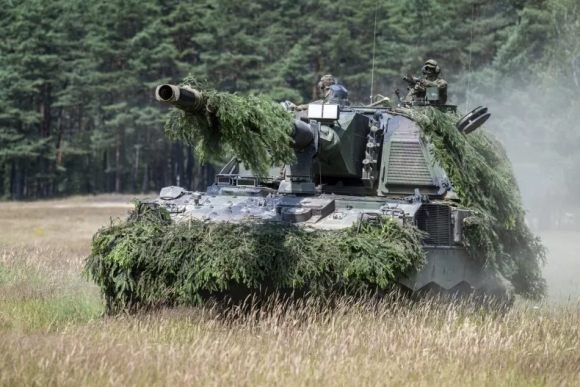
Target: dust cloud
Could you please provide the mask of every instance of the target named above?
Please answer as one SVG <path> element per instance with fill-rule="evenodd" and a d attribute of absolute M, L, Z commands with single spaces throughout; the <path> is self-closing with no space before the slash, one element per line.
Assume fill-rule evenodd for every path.
<path fill-rule="evenodd" d="M 479 105 L 488 106 L 492 116 L 484 126 L 503 142 L 517 179 L 524 206 L 527 212 L 526 221 L 533 232 L 541 238 L 548 251 L 547 262 L 543 272 L 548 284 L 549 303 L 580 302 L 580 198 L 575 195 L 580 183 L 580 163 L 574 163 L 580 158 L 576 155 L 580 139 L 580 104 L 577 100 L 573 102 L 558 90 L 540 89 L 536 84 L 512 91 L 506 96 L 489 96 L 473 98 L 475 104 L 458 106 L 463 110 L 467 106 L 469 111 Z"/>

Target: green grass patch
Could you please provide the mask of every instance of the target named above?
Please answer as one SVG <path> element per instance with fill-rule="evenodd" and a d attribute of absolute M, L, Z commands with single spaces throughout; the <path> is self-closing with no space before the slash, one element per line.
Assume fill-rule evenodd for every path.
<path fill-rule="evenodd" d="M 101 300 L 96 296 L 89 297 L 85 295 L 77 297 L 68 296 L 56 297 L 38 297 L 26 299 L 0 300 L 0 330 L 7 332 L 19 332 L 28 333 L 57 331 L 71 324 L 83 324 L 102 315 L 103 311 L 103 305 Z"/>
<path fill-rule="evenodd" d="M 7 268 L 1 267 L 0 268 L 0 286 L 5 284 L 9 282 L 10 280 L 10 275 Z"/>
<path fill-rule="evenodd" d="M 92 291 L 86 287 L 87 283 L 78 275 L 72 276 L 56 272 L 52 273 L 45 268 L 34 268 L 21 265 L 16 265 L 9 267 L 2 267 L 0 281 L 0 332 L 12 332 L 17 331 L 25 333 L 44 332 L 58 330 L 69 324 L 84 323 L 103 314 L 103 303 L 97 292 Z"/>
<path fill-rule="evenodd" d="M 24 266 L 18 265 L 19 266 L 0 267 L 0 289 L 12 286 L 25 282 L 37 284 L 41 281 L 41 274 L 38 269 L 28 268 Z"/>

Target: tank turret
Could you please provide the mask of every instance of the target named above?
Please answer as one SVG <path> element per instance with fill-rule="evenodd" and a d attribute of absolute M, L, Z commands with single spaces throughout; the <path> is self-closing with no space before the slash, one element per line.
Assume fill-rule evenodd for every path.
<path fill-rule="evenodd" d="M 403 195 L 413 195 L 417 189 L 433 198 L 454 197 L 453 189 L 444 171 L 432 158 L 425 143 L 420 138 L 420 127 L 409 118 L 373 108 L 350 107 L 348 103 L 348 93 L 343 85 L 331 85 L 328 104 L 312 103 L 308 106 L 307 116 L 297 116 L 293 123 L 292 146 L 296 152 L 297 163 L 285 166 L 277 174 L 283 176 L 277 188 L 279 194 L 306 194 L 327 193 L 376 196 Z M 195 89 L 168 84 L 157 86 L 155 99 L 173 105 L 192 114 L 204 114 L 203 94 Z M 238 177 L 232 172 L 232 163 L 228 163 L 227 169 L 218 174 L 218 180 L 237 182 Z M 251 171 L 243 171 L 242 181 L 255 180 L 255 184 L 259 184 L 260 178 L 253 175 Z M 235 165 L 234 170 L 240 171 L 240 165 Z"/>

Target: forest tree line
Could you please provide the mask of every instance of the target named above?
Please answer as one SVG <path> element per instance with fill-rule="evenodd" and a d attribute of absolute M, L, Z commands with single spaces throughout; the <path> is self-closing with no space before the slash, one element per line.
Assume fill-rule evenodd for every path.
<path fill-rule="evenodd" d="M 508 144 L 518 144 L 514 157 L 535 162 L 557 160 L 571 189 L 580 188 L 579 116 L 580 66 L 580 6 L 576 0 L 358 0 L 282 0 L 275 2 L 260 0 L 116 0 L 85 1 L 77 0 L 0 0 L 0 180 L 0 198 L 18 200 L 76 194 L 152 192 L 171 184 L 202 190 L 211 183 L 217 170 L 214 164 L 200 164 L 189 146 L 166 139 L 162 128 L 168 108 L 153 99 L 156 84 L 177 83 L 189 74 L 208 81 L 221 91 L 264 93 L 279 101 L 302 103 L 318 98 L 316 84 L 322 75 L 331 73 L 348 89 L 351 101 L 369 103 L 372 77 L 374 92 L 393 97 L 396 87 L 406 94 L 403 73 L 419 74 L 425 59 L 437 59 L 449 84 L 449 100 L 464 111 L 486 103 L 495 114 L 488 127 Z"/>

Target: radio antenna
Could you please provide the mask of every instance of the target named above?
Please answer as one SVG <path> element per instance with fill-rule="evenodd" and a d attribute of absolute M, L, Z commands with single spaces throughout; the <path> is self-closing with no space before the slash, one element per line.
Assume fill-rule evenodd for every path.
<path fill-rule="evenodd" d="M 469 103 L 468 99 L 470 86 L 470 82 L 471 66 L 472 57 L 473 35 L 473 29 L 475 13 L 475 3 L 473 3 L 472 13 L 471 26 L 471 34 L 469 50 L 469 63 L 468 67 L 467 88 L 466 92 L 465 111 L 467 112 L 469 107 Z"/>
<path fill-rule="evenodd" d="M 373 103 L 374 81 L 375 58 L 376 36 L 377 18 L 378 4 L 378 0 L 376 1 L 375 10 L 374 24 L 373 41 L 373 52 L 372 63 L 371 82 L 370 101 L 371 105 Z"/>

